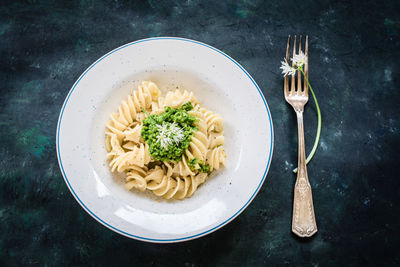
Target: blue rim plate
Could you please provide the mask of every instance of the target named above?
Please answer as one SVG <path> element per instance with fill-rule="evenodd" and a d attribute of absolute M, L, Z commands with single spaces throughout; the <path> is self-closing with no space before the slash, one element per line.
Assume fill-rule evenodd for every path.
<path fill-rule="evenodd" d="M 66 184 L 78 203 L 94 218 L 109 229 L 128 237 L 144 241 L 161 243 L 180 242 L 200 237 L 219 229 L 237 217 L 252 201 L 262 186 L 270 166 L 273 150 L 274 137 L 272 120 L 267 103 L 259 87 L 247 71 L 237 62 L 226 54 L 207 44 L 193 40 L 173 37 L 158 37 L 140 40 L 126 44 L 115 49 L 101 57 L 82 73 L 69 92 L 61 109 L 58 122 L 56 143 L 58 162 Z M 140 79 L 154 79 L 161 84 L 161 88 L 169 89 L 178 85 L 193 90 L 201 102 L 223 116 L 227 127 L 225 135 L 228 165 L 225 170 L 216 174 L 207 182 L 188 200 L 170 202 L 157 200 L 134 192 L 126 192 L 116 178 L 107 171 L 104 144 L 104 127 L 108 115 L 116 109 L 119 103 Z"/>

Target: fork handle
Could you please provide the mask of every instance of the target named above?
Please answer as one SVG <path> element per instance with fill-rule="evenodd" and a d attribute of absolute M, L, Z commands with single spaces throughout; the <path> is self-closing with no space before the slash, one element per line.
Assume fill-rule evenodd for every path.
<path fill-rule="evenodd" d="M 304 137 L 303 110 L 296 110 L 298 126 L 298 169 L 297 178 L 294 191 L 293 213 L 292 222 L 292 232 L 301 237 L 310 237 L 317 232 L 317 228 L 312 197 L 312 193 L 310 183 L 309 183 L 306 165 L 305 144 Z"/>

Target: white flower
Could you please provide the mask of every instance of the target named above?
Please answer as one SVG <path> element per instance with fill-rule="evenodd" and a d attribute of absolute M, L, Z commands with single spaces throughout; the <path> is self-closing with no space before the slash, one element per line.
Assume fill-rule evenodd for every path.
<path fill-rule="evenodd" d="M 157 127 L 159 130 L 159 132 L 157 136 L 157 143 L 160 143 L 161 147 L 165 149 L 167 149 L 172 143 L 172 139 L 170 138 L 170 134 L 168 128 L 168 124 L 166 124 L 165 122 L 161 125 L 157 125 Z"/>
<path fill-rule="evenodd" d="M 168 149 L 173 143 L 174 141 L 177 145 L 178 144 L 184 139 L 184 131 L 175 123 L 169 123 L 163 122 L 162 125 L 157 125 L 159 132 L 157 136 L 157 143 L 160 143 L 161 147 L 165 149 Z"/>
<path fill-rule="evenodd" d="M 282 69 L 282 74 L 284 74 L 284 76 L 291 75 L 295 75 L 296 69 L 289 65 L 287 61 L 286 62 L 286 58 L 284 61 L 281 61 L 281 65 L 280 69 Z"/>
<path fill-rule="evenodd" d="M 179 144 L 184 138 L 184 132 L 175 122 L 170 125 L 169 129 L 172 136 L 173 141 L 177 144 Z"/>
<path fill-rule="evenodd" d="M 301 50 L 300 53 L 295 55 L 292 59 L 292 62 L 298 67 L 302 67 L 305 63 L 306 59 L 306 56 Z"/>

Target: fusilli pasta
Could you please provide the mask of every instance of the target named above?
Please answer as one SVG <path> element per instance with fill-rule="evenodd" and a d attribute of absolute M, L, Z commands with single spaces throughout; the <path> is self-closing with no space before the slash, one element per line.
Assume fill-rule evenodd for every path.
<path fill-rule="evenodd" d="M 129 190 L 136 189 L 140 191 L 148 190 L 165 199 L 181 199 L 192 196 L 199 186 L 205 182 L 210 172 L 219 169 L 221 165 L 225 165 L 225 160 L 223 122 L 221 116 L 201 107 L 192 92 L 178 90 L 169 92 L 163 98 L 157 85 L 150 81 L 142 81 L 134 92 L 121 102 L 117 112 L 111 114 L 110 119 L 106 125 L 106 138 L 105 142 L 109 164 L 111 171 L 126 172 L 125 187 Z M 142 138 L 143 121 L 151 114 L 163 114 L 167 107 L 178 108 L 189 102 L 195 107 L 186 113 L 194 118 L 193 132 L 190 136 L 186 150 L 182 150 L 181 160 L 176 161 L 166 161 L 154 159 L 149 150 L 149 144 Z M 170 145 L 181 141 L 182 129 L 176 129 L 177 125 L 171 124 L 178 136 L 166 143 Z M 161 124 L 156 126 L 162 131 L 169 128 Z M 163 134 L 160 138 L 166 138 Z"/>

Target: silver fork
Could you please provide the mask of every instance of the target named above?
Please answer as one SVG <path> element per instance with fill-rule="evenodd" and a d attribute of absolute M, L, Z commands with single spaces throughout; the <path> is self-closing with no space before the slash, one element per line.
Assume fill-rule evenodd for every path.
<path fill-rule="evenodd" d="M 294 75 L 291 78 L 291 86 L 289 90 L 289 78 L 287 74 L 284 79 L 284 93 L 286 101 L 293 107 L 297 115 L 298 129 L 298 168 L 297 179 L 295 184 L 292 223 L 292 232 L 301 237 L 309 237 L 313 235 L 317 232 L 317 227 L 315 218 L 311 187 L 309 182 L 307 173 L 304 135 L 303 116 L 304 107 L 308 100 L 308 85 L 305 79 L 302 87 L 302 83 L 301 72 L 299 70 L 297 76 L 297 89 L 296 86 L 296 79 Z M 306 60 L 304 66 L 304 73 L 308 80 L 308 36 L 305 37 L 305 50 Z M 287 45 L 286 56 L 286 61 L 289 62 L 290 38 L 289 34 Z M 294 36 L 293 49 L 293 58 L 296 53 L 296 36 Z M 299 49 L 299 54 L 301 50 L 302 37 L 300 34 Z"/>

